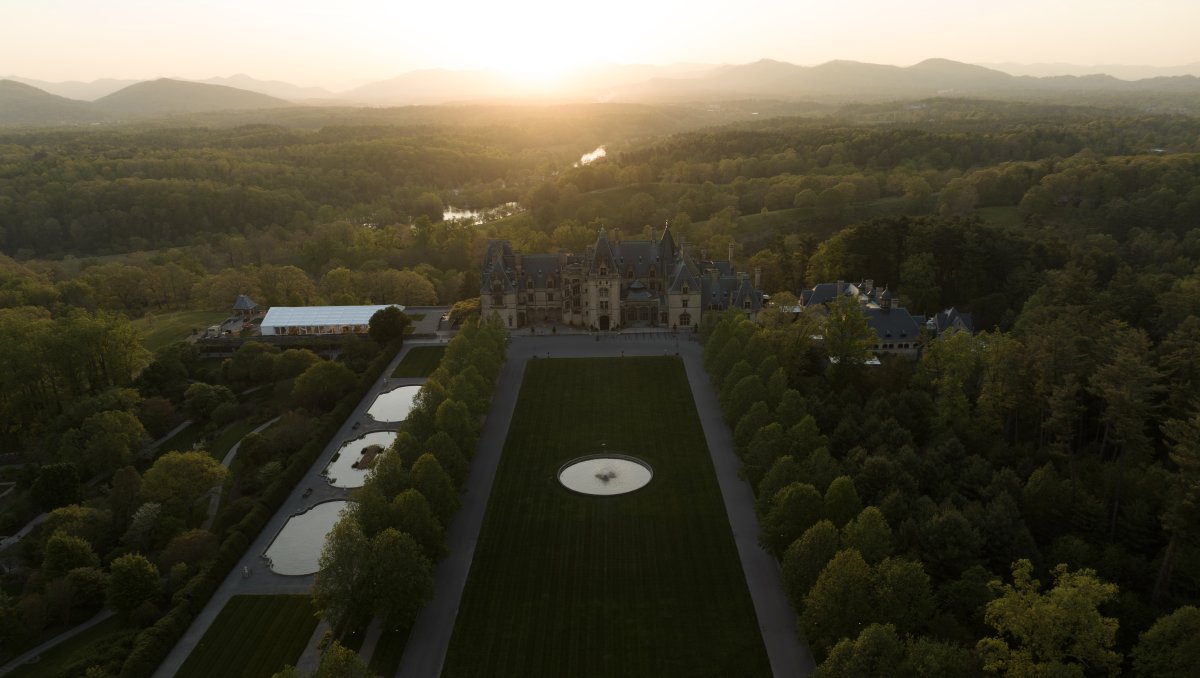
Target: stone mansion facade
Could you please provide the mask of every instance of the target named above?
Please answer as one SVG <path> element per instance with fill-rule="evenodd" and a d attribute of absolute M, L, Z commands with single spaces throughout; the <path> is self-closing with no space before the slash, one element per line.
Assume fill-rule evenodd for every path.
<path fill-rule="evenodd" d="M 748 274 L 735 272 L 730 261 L 696 260 L 676 242 L 667 226 L 658 239 L 622 241 L 618 230 L 611 240 L 603 228 L 586 253 L 526 254 L 513 250 L 507 240 L 490 240 L 482 263 L 481 280 L 481 313 L 486 317 L 495 312 L 510 329 L 540 324 L 560 324 L 603 331 L 630 327 L 668 327 L 674 330 L 697 327 L 704 313 L 739 307 L 755 320 L 762 307 L 762 296 Z"/>

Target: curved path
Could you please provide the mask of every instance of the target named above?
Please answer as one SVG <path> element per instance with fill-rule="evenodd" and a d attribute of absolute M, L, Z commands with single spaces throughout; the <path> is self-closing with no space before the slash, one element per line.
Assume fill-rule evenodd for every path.
<path fill-rule="evenodd" d="M 224 487 L 223 483 L 215 486 L 210 492 L 210 499 L 206 519 L 201 527 L 208 530 L 214 522 Z M 220 463 L 225 468 L 229 470 L 244 437 L 233 444 Z M 254 433 L 260 433 L 278 421 L 281 418 L 277 416 L 250 431 L 247 435 Z"/>
<path fill-rule="evenodd" d="M 261 556 L 291 516 L 324 501 L 347 498 L 349 490 L 329 485 L 321 473 L 346 440 L 374 430 L 394 430 L 395 424 L 376 424 L 365 413 L 379 393 L 400 385 L 422 383 L 424 379 L 391 379 L 390 374 L 413 346 L 442 344 L 440 340 L 429 341 L 406 341 L 402 349 L 393 360 L 377 377 L 375 382 L 314 463 L 228 575 L 154 674 L 154 678 L 168 678 L 174 676 L 227 602 L 235 595 L 254 594 L 308 594 L 314 581 L 314 575 L 288 576 L 275 574 L 266 567 Z M 308 498 L 302 494 L 308 486 L 314 489 Z M 243 568 L 252 573 L 249 577 L 243 577 Z"/>
<path fill-rule="evenodd" d="M 46 641 L 14 658 L 0 668 L 0 676 L 4 676 L 13 671 L 40 658 L 42 654 L 56 646 L 114 616 L 115 612 L 109 609 L 104 609 L 88 620 Z"/>
<path fill-rule="evenodd" d="M 815 667 L 810 653 L 797 639 L 795 616 L 784 593 L 776 561 L 757 544 L 758 526 L 751 487 L 738 476 L 739 463 L 713 389 L 704 370 L 702 347 L 688 335 L 659 334 L 605 335 L 598 341 L 591 335 L 528 336 L 514 335 L 468 477 L 462 506 L 451 523 L 448 535 L 449 555 L 435 567 L 435 596 L 419 615 L 410 634 L 397 676 L 427 678 L 440 675 L 496 472 L 527 362 L 533 357 L 597 357 L 678 355 L 683 359 L 697 409 L 710 452 L 772 670 L 775 676 L 806 676 Z"/>

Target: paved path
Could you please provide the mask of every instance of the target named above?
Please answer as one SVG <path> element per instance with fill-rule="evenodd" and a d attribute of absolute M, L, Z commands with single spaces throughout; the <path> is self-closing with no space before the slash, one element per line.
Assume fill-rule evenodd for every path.
<path fill-rule="evenodd" d="M 318 623 L 305 649 L 297 660 L 295 665 L 301 675 L 310 676 L 314 674 L 319 666 L 322 654 L 320 644 L 325 634 L 331 630 L 329 623 L 322 619 Z"/>
<path fill-rule="evenodd" d="M 350 490 L 331 486 L 320 473 L 345 442 L 372 430 L 394 430 L 396 426 L 375 424 L 365 413 L 379 393 L 401 385 L 424 382 L 424 379 L 389 379 L 390 374 L 413 346 L 442 344 L 436 341 L 407 341 L 399 354 L 378 376 L 376 381 L 278 511 L 269 521 L 205 606 L 179 641 L 153 675 L 157 678 L 168 678 L 175 675 L 191 651 L 196 646 L 220 611 L 233 595 L 256 594 L 308 594 L 315 579 L 314 575 L 294 576 L 279 575 L 270 571 L 261 557 L 290 517 L 322 502 L 347 498 Z M 304 498 L 303 493 L 310 486 L 313 490 L 310 496 Z M 253 575 L 244 578 L 243 568 L 249 569 Z M 389 386 L 383 386 L 386 378 Z"/>
<path fill-rule="evenodd" d="M 207 517 L 201 527 L 208 530 L 214 522 L 222 494 L 223 484 L 219 484 L 210 490 L 210 499 L 207 513 Z M 229 469 L 240 447 L 243 438 L 234 443 L 221 462 L 222 467 Z M 249 432 L 252 433 L 260 433 L 278 421 L 281 417 L 275 417 Z"/>
<path fill-rule="evenodd" d="M 49 512 L 43 512 L 32 519 L 24 526 L 14 534 L 5 538 L 0 541 L 0 552 L 12 545 L 17 543 L 31 532 L 36 527 L 46 520 L 49 516 Z"/>
<path fill-rule="evenodd" d="M 31 662 L 50 649 L 110 618 L 116 613 L 106 608 L 85 622 L 66 631 L 20 655 L 4 665 L 0 667 L 0 676 L 6 675 L 23 665 Z"/>
<path fill-rule="evenodd" d="M 757 545 L 758 527 L 751 488 L 737 474 L 739 464 L 715 394 L 703 369 L 702 347 L 686 335 L 605 335 L 598 341 L 592 336 L 517 336 L 512 340 L 466 485 L 463 505 L 451 523 L 448 534 L 449 556 L 435 568 L 435 597 L 420 613 L 409 637 L 397 675 L 407 678 L 432 678 L 441 673 L 502 449 L 518 395 L 526 363 L 533 356 L 545 357 L 644 356 L 678 354 L 682 356 L 713 461 L 774 676 L 804 676 L 812 672 L 813 660 L 805 647 L 797 641 L 795 616 L 786 599 L 775 560 Z"/>
<path fill-rule="evenodd" d="M 192 424 L 192 420 L 188 419 L 183 421 L 170 431 L 156 441 L 154 441 L 148 445 L 148 449 L 152 451 L 156 451 L 164 444 L 173 437 Z"/>

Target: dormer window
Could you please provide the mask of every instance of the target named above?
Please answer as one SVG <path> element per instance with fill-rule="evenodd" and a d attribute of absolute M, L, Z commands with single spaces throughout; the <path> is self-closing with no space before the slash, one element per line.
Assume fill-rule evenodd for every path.
<path fill-rule="evenodd" d="M 685 282 L 682 287 L 682 293 L 686 295 L 687 294 L 689 294 L 689 287 Z"/>
<path fill-rule="evenodd" d="M 601 266 L 599 270 L 599 275 L 603 276 L 607 276 L 608 272 L 607 271 L 607 267 L 605 266 Z"/>
<path fill-rule="evenodd" d="M 527 282 L 527 289 L 532 290 L 534 287 L 534 283 L 533 279 L 528 279 Z"/>

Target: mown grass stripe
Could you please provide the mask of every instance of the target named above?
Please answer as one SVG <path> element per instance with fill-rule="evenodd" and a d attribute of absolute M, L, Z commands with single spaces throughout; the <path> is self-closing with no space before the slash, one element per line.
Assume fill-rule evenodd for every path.
<path fill-rule="evenodd" d="M 769 675 L 769 668 L 709 455 L 681 362 L 675 358 L 625 358 L 621 359 L 539 360 L 529 363 L 499 467 L 443 673 L 444 677 L 539 675 L 601 676 L 710 675 L 734 653 L 737 675 Z M 610 451 L 624 451 L 649 461 L 655 470 L 655 480 L 639 492 L 613 497 L 586 497 L 564 490 L 554 477 L 562 462 L 597 450 L 602 440 Z"/>

